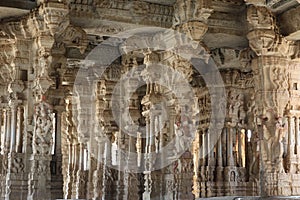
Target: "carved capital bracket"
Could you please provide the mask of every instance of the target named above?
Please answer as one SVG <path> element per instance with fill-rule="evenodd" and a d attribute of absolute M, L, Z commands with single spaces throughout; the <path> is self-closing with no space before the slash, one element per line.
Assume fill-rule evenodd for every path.
<path fill-rule="evenodd" d="M 87 48 L 88 42 L 87 36 L 86 32 L 82 29 L 78 27 L 75 27 L 71 25 L 69 25 L 66 29 L 57 34 L 56 33 L 55 40 L 56 44 L 55 45 L 56 48 L 54 50 L 58 48 L 61 48 L 62 43 L 63 44 L 65 48 L 78 48 L 82 54 L 85 50 Z"/>
<path fill-rule="evenodd" d="M 278 28 L 276 24 L 275 17 L 267 7 L 261 6 L 249 5 L 247 12 L 247 19 L 249 23 L 249 33 L 246 35 L 249 41 L 249 45 L 254 52 L 259 56 L 264 56 L 262 55 L 271 56 L 280 56 L 290 58 L 296 53 L 296 46 L 294 41 L 289 41 L 283 36 L 279 34 Z"/>
<path fill-rule="evenodd" d="M 184 0 L 177 0 L 177 1 L 174 6 L 173 28 L 176 30 L 186 33 L 191 39 L 198 41 L 200 41 L 204 35 L 207 31 L 208 30 L 207 21 L 211 14 L 213 10 L 211 8 L 211 1 L 209 0 L 200 1 Z"/>

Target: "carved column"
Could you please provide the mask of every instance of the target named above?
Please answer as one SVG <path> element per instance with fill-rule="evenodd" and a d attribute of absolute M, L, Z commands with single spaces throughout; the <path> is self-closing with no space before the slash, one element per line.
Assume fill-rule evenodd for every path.
<path fill-rule="evenodd" d="M 5 142 L 5 146 L 6 152 L 9 152 L 10 150 L 11 134 L 10 136 L 11 132 L 11 111 L 8 107 L 6 110 L 6 131 Z"/>
<path fill-rule="evenodd" d="M 76 192 L 76 198 L 82 199 L 80 198 L 86 198 L 87 191 L 86 190 L 86 183 L 87 179 L 86 174 L 83 167 L 84 162 L 83 158 L 84 150 L 84 145 L 83 143 L 79 143 L 79 145 L 77 145 L 78 150 L 77 153 L 78 157 L 76 161 L 78 162 L 78 167 L 76 175 L 76 186 L 75 184 Z"/>
<path fill-rule="evenodd" d="M 293 116 L 289 116 L 288 119 L 288 150 L 287 150 L 289 158 L 291 158 L 294 156 L 295 150 L 294 152 L 295 148 L 295 131 L 294 133 L 295 125 L 295 121 Z"/>
<path fill-rule="evenodd" d="M 52 197 L 59 198 L 63 196 L 63 186 L 62 165 L 62 143 L 61 145 L 62 136 L 61 131 L 62 133 L 62 112 L 64 111 L 64 107 L 62 106 L 56 106 L 55 109 L 56 110 L 55 115 L 55 126 L 56 124 L 55 131 L 55 138 L 54 155 L 52 156 L 51 167 L 51 189 Z"/>
<path fill-rule="evenodd" d="M 112 199 L 115 195 L 113 194 L 114 188 L 112 188 L 114 184 L 113 182 L 115 181 L 115 173 L 112 168 L 110 168 L 112 160 L 111 159 L 111 143 L 109 140 L 105 145 L 105 149 L 103 171 L 103 181 L 102 186 L 103 190 L 103 194 L 102 198 L 107 199 L 105 198 L 110 198 Z"/>
<path fill-rule="evenodd" d="M 233 142 L 232 144 L 233 137 L 232 139 L 233 133 L 232 135 L 233 128 L 229 126 L 227 127 L 226 127 L 227 143 L 227 166 L 234 166 L 233 150 Z"/>
<path fill-rule="evenodd" d="M 71 144 L 72 146 L 72 170 L 71 174 L 72 178 L 71 187 L 71 197 L 73 198 L 77 198 L 78 193 L 77 186 L 77 181 L 79 177 L 77 175 L 78 170 L 79 166 L 79 146 L 78 142 L 73 140 Z"/>
<path fill-rule="evenodd" d="M 300 135 L 299 125 L 300 121 L 299 123 L 299 116 L 296 116 L 295 123 L 295 129 L 296 145 L 296 153 L 299 158 L 300 154 L 300 137 L 299 133 Z"/>
<path fill-rule="evenodd" d="M 24 128 L 23 130 L 24 116 L 24 111 L 22 106 L 18 106 L 17 115 L 17 125 L 16 142 L 16 151 L 17 153 L 21 153 L 22 152 L 23 144 L 23 134 Z"/>
<path fill-rule="evenodd" d="M 98 155 L 97 162 L 97 168 L 94 172 L 93 177 L 93 183 L 94 193 L 93 198 L 97 200 L 101 198 L 103 195 L 102 191 L 103 187 L 102 182 L 103 184 L 103 172 L 104 168 L 103 164 L 104 160 L 104 155 L 105 145 L 102 139 L 97 139 L 98 144 L 98 148 L 97 157 Z"/>
<path fill-rule="evenodd" d="M 4 155 L 6 151 L 5 148 L 6 150 L 6 129 L 7 125 L 6 127 L 7 117 L 7 113 L 5 108 L 3 108 L 1 109 L 1 113 L 3 120 L 3 129 L 1 129 L 1 154 Z"/>
<path fill-rule="evenodd" d="M 283 141 L 284 133 L 282 119 L 285 113 L 288 113 L 290 109 L 288 105 L 289 99 L 289 73 L 288 65 L 290 58 L 294 53 L 294 46 L 292 41 L 289 41 L 280 34 L 273 13 L 267 7 L 251 5 L 247 9 L 247 19 L 249 23 L 249 32 L 247 36 L 249 40 L 249 45 L 256 54 L 258 58 L 253 58 L 251 66 L 254 73 L 255 95 L 255 103 L 257 106 L 256 126 L 260 126 L 257 122 L 261 121 L 262 129 L 257 128 L 262 136 L 260 152 L 260 181 L 262 185 L 260 189 L 261 196 L 282 195 L 283 192 L 288 192 L 284 189 L 275 190 L 280 184 L 277 176 L 284 171 L 283 166 Z M 287 163 L 294 163 L 294 157 L 295 145 L 294 138 L 294 130 L 295 126 L 292 118 L 290 118 L 289 126 L 288 153 Z M 290 173 L 294 173 L 292 168 Z"/>
<path fill-rule="evenodd" d="M 10 146 L 10 152 L 15 152 L 16 148 L 16 134 L 17 118 L 17 105 L 14 105 L 12 102 L 11 109 L 11 133 L 10 137 L 11 141 Z"/>
<path fill-rule="evenodd" d="M 36 104 L 35 109 L 34 122 L 35 122 L 32 145 L 33 147 L 33 154 L 31 158 L 31 172 L 29 175 L 28 196 L 27 199 L 30 200 L 41 199 L 45 200 L 51 198 L 51 172 L 50 168 L 51 154 L 52 145 L 54 140 L 53 136 L 54 126 L 54 116 L 53 111 L 50 105 L 44 102 L 39 102 L 41 103 Z"/>

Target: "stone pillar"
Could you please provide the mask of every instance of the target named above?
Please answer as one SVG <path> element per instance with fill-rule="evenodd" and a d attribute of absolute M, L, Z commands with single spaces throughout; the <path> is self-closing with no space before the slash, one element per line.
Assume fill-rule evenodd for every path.
<path fill-rule="evenodd" d="M 97 167 L 95 171 L 94 170 L 93 179 L 93 199 L 97 199 L 96 200 L 101 198 L 103 194 L 102 192 L 102 188 L 103 174 L 101 174 L 103 170 L 104 152 L 105 144 L 102 143 L 101 139 L 98 139 L 97 142 L 98 142 L 97 163 Z"/>
<path fill-rule="evenodd" d="M 9 151 L 11 140 L 11 111 L 10 109 L 6 109 L 6 129 L 5 144 L 5 148 L 8 153 Z"/>
<path fill-rule="evenodd" d="M 233 166 L 234 164 L 233 153 L 233 149 L 232 146 L 233 148 L 232 138 L 233 140 L 232 135 L 232 128 L 230 127 L 226 127 L 227 143 L 227 166 Z"/>
<path fill-rule="evenodd" d="M 299 128 L 299 118 L 300 117 L 296 116 L 295 123 L 295 129 L 296 145 L 296 152 L 299 158 L 300 154 L 300 137 L 299 133 L 300 135 Z"/>
<path fill-rule="evenodd" d="M 72 191 L 73 175 L 72 177 L 73 165 L 73 146 L 71 141 L 69 139 L 68 144 L 68 156 L 69 154 L 68 160 L 68 164 L 67 168 L 68 166 L 66 182 L 65 185 L 66 183 L 65 191 L 66 189 L 65 194 L 65 198 L 67 199 L 71 198 Z"/>
<path fill-rule="evenodd" d="M 114 188 L 111 187 L 113 187 L 114 177 L 114 171 L 110 168 L 112 160 L 111 159 L 111 142 L 109 141 L 105 143 L 105 153 L 103 169 L 103 181 L 102 185 L 103 191 L 103 199 L 108 199 L 112 198 L 112 195 L 116 195 L 112 193 L 112 192 Z"/>
<path fill-rule="evenodd" d="M 295 135 L 294 130 L 295 125 L 294 122 L 294 118 L 290 116 L 288 118 L 288 147 L 287 151 L 288 153 L 288 157 L 291 158 L 294 156 L 294 152 L 295 142 L 294 144 L 295 138 L 294 139 Z"/>
<path fill-rule="evenodd" d="M 10 136 L 11 140 L 10 147 L 10 152 L 15 152 L 16 148 L 16 134 L 17 118 L 17 105 L 13 104 L 12 106 L 11 104 L 11 132 Z"/>
<path fill-rule="evenodd" d="M 6 135 L 6 111 L 5 109 L 1 109 L 1 113 L 0 114 L 3 119 L 3 130 L 1 125 L 1 154 L 3 155 L 5 151 Z"/>
<path fill-rule="evenodd" d="M 43 200 L 47 200 L 51 198 L 51 172 L 50 163 L 52 158 L 51 154 L 51 150 L 53 141 L 53 133 L 54 119 L 52 107 L 47 102 L 41 101 L 35 105 L 34 123 L 33 138 L 32 144 L 33 150 L 33 154 L 30 158 L 31 164 L 31 171 L 29 175 L 28 188 L 28 194 L 27 199 L 30 200 L 40 199 Z"/>
<path fill-rule="evenodd" d="M 223 167 L 223 163 L 222 154 L 223 154 L 222 150 L 222 134 L 219 139 L 218 138 L 217 149 L 217 166 L 219 167 Z M 223 135 L 224 128 L 222 132 Z"/>
<path fill-rule="evenodd" d="M 62 150 L 61 141 L 62 133 L 61 135 L 62 129 L 62 119 L 61 117 L 64 110 L 64 106 L 56 106 L 55 109 L 56 109 L 55 118 L 55 126 L 56 124 L 55 131 L 55 139 L 54 154 L 52 157 L 52 162 L 51 160 L 52 165 L 51 184 L 51 189 L 52 197 L 56 198 L 58 199 L 63 197 L 63 186 L 62 165 Z"/>
<path fill-rule="evenodd" d="M 78 167 L 76 175 L 76 198 L 81 199 L 85 199 L 86 197 L 86 175 L 83 168 L 84 162 L 83 157 L 84 159 L 84 145 L 83 143 L 79 143 L 79 145 L 77 145 L 77 149 L 78 148 L 76 152 L 78 156 L 77 159 Z"/>
<path fill-rule="evenodd" d="M 17 112 L 17 124 L 16 141 L 16 151 L 17 153 L 21 153 L 22 152 L 22 148 L 23 142 L 22 143 L 23 133 L 22 135 L 23 131 L 23 120 L 24 122 L 23 113 L 23 107 L 21 106 L 19 106 Z"/>
<path fill-rule="evenodd" d="M 73 140 L 72 147 L 72 167 L 73 165 L 72 170 L 72 185 L 71 189 L 72 187 L 71 197 L 73 198 L 77 198 L 77 193 L 78 195 L 77 190 L 77 173 L 79 165 L 78 160 L 78 146 L 79 144 L 74 141 Z"/>

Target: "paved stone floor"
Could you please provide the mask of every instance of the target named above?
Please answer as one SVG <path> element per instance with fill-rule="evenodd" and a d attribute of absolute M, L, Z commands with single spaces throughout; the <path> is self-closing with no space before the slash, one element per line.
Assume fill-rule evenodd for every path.
<path fill-rule="evenodd" d="M 231 197 L 221 197 L 205 198 L 201 198 L 198 200 L 206 200 L 204 199 L 209 200 L 261 200 L 259 199 L 266 200 L 274 200 L 278 199 L 282 200 L 289 199 L 287 200 L 296 199 L 300 199 L 300 196 L 284 197 L 279 196 L 273 197 L 241 197 L 233 196 Z"/>

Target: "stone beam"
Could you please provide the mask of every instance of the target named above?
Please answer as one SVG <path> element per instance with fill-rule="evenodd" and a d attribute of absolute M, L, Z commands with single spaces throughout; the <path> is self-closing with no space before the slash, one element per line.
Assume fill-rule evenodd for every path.
<path fill-rule="evenodd" d="M 278 24 L 280 24 L 280 33 L 285 36 L 286 36 L 287 39 L 292 40 L 300 40 L 300 14 L 299 16 L 300 9 L 300 5 L 298 5 L 298 6 L 285 12 L 278 17 Z"/>
<path fill-rule="evenodd" d="M 37 5 L 35 1 L 27 0 L 1 0 L 0 3 L 0 7 L 9 7 L 21 9 L 28 10 L 30 10 L 36 7 Z"/>

